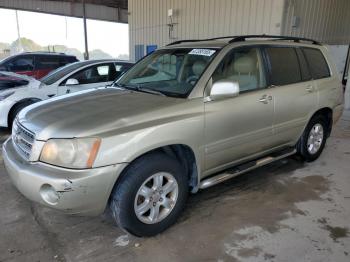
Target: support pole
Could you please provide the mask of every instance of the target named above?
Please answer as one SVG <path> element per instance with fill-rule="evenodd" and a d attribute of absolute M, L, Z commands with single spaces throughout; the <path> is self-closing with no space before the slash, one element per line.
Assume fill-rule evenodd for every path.
<path fill-rule="evenodd" d="M 83 7 L 83 15 L 84 31 L 85 48 L 84 58 L 85 60 L 89 60 L 88 42 L 87 33 L 86 16 L 85 4 L 85 0 L 82 1 Z"/>
<path fill-rule="evenodd" d="M 16 22 L 17 26 L 17 30 L 18 40 L 16 50 L 17 48 L 16 52 L 22 52 L 23 50 L 21 41 L 20 30 L 18 15 L 17 9 L 16 11 L 15 9 Z"/>

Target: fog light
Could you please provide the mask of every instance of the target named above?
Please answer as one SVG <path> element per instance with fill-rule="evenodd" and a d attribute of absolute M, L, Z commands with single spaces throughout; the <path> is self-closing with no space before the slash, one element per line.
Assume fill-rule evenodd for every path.
<path fill-rule="evenodd" d="M 41 196 L 43 200 L 47 203 L 51 205 L 55 205 L 58 203 L 59 197 L 58 193 L 56 191 L 52 186 L 48 184 L 45 184 L 41 186 L 40 191 Z"/>

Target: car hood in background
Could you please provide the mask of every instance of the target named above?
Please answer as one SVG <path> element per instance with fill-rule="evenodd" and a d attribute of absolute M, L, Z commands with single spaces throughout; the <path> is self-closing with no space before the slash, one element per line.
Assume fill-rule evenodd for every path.
<path fill-rule="evenodd" d="M 65 138 L 95 136 L 108 136 L 109 132 L 113 131 L 113 134 L 127 132 L 135 130 L 152 125 L 156 125 L 175 117 L 182 111 L 186 99 L 181 99 L 162 96 L 113 88 L 103 88 L 105 89 L 89 90 L 62 96 L 45 101 L 37 103 L 25 109 L 20 113 L 19 118 L 20 123 L 30 130 L 36 133 L 36 140 L 46 140 L 50 138 Z"/>
<path fill-rule="evenodd" d="M 41 82 L 31 77 L 24 75 L 17 74 L 12 72 L 7 72 L 1 71 L 0 74 L 0 91 L 1 91 L 14 88 L 22 88 L 28 86 L 32 87 L 36 87 L 40 86 Z"/>

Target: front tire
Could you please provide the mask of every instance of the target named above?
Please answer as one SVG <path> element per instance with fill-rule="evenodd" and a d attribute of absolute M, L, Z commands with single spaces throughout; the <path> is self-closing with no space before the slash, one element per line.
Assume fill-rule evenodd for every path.
<path fill-rule="evenodd" d="M 307 162 L 311 162 L 315 160 L 319 157 L 323 150 L 326 142 L 327 136 L 327 130 L 329 130 L 325 117 L 321 115 L 316 115 L 309 122 L 297 144 L 297 151 L 300 156 Z"/>
<path fill-rule="evenodd" d="M 148 236 L 153 236 L 162 232 L 175 223 L 181 212 L 184 209 L 188 194 L 188 185 L 187 178 L 177 160 L 162 153 L 152 153 L 139 158 L 129 166 L 118 182 L 113 191 L 111 196 L 110 207 L 114 218 L 118 226 L 128 232 L 139 237 Z"/>

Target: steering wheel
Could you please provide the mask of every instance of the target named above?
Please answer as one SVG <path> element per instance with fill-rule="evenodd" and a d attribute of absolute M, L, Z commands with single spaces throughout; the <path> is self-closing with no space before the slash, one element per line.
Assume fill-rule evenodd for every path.
<path fill-rule="evenodd" d="M 186 79 L 186 83 L 193 84 L 190 82 L 197 81 L 198 81 L 199 77 L 195 75 L 193 75 L 191 76 Z"/>

